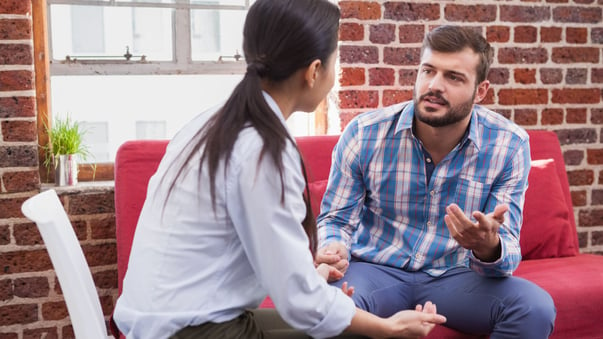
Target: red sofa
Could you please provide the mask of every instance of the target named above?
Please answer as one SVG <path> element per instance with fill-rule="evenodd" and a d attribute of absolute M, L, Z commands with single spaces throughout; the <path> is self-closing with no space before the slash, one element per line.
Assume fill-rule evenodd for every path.
<path fill-rule="evenodd" d="M 529 178 L 530 186 L 526 194 L 523 225 L 520 240 L 522 247 L 523 260 L 515 274 L 538 284 L 552 295 L 557 309 L 555 328 L 551 338 L 575 339 L 582 338 L 603 338 L 603 256 L 588 254 L 580 254 L 572 204 L 563 157 L 556 134 L 548 131 L 529 131 L 533 166 Z M 115 163 L 115 200 L 119 290 L 121 294 L 122 281 L 127 268 L 129 254 L 137 220 L 145 198 L 148 180 L 155 171 L 167 145 L 167 141 L 154 141 L 147 140 L 126 142 L 118 150 Z M 297 137 L 298 145 L 304 157 L 309 177 L 315 212 L 323 193 L 331 162 L 331 151 L 339 136 Z M 439 325 L 427 338 L 482 338 L 464 334 Z M 261 306 L 272 307 L 269 297 Z"/>

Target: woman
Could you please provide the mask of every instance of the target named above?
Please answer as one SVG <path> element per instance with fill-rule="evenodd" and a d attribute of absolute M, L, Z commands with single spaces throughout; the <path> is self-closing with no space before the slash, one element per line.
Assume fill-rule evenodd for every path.
<path fill-rule="evenodd" d="M 251 6 L 245 22 L 243 48 L 248 67 L 245 76 L 221 108 L 199 115 L 173 138 L 156 173 L 150 181 L 146 200 L 139 219 L 122 294 L 117 302 L 114 318 L 120 330 L 130 338 L 232 338 L 291 337 L 305 336 L 330 337 L 345 331 L 376 337 L 423 336 L 445 318 L 436 314 L 435 305 L 428 303 L 414 311 L 403 311 L 385 320 L 355 308 L 347 288 L 343 290 L 327 285 L 328 267 L 315 268 L 313 262 L 316 226 L 304 195 L 307 185 L 299 153 L 284 121 L 295 111 L 313 111 L 334 85 L 339 9 L 326 0 L 258 0 Z M 263 312 L 254 313 L 248 310 L 257 308 L 266 295 L 270 295 L 280 315 L 291 327 L 283 326 L 281 321 L 273 321 Z"/>

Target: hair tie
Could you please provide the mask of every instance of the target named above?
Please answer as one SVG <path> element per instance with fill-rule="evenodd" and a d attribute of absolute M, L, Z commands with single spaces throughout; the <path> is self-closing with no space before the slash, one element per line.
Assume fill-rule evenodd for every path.
<path fill-rule="evenodd" d="M 264 77 L 268 73 L 269 69 L 265 64 L 258 62 L 253 61 L 255 62 L 250 62 L 247 66 L 247 73 L 251 75 L 256 75 L 260 77 Z"/>

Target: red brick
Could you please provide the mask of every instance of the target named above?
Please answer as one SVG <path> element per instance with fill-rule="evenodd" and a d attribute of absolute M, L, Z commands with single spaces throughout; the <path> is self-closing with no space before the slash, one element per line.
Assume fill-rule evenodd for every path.
<path fill-rule="evenodd" d="M 23 298 L 32 298 L 47 297 L 50 290 L 49 286 L 48 279 L 44 277 L 30 277 L 28 278 L 20 278 L 14 279 L 14 295 Z"/>
<path fill-rule="evenodd" d="M 375 64 L 379 62 L 379 51 L 377 47 L 373 46 L 341 46 L 339 50 L 340 58 L 341 63 L 347 63 L 351 64 L 356 63 L 360 63 Z"/>
<path fill-rule="evenodd" d="M 591 47 L 554 47 L 552 50 L 552 60 L 556 63 L 581 63 L 585 62 L 598 64 L 599 60 L 599 48 Z"/>
<path fill-rule="evenodd" d="M 339 41 L 360 41 L 364 39 L 364 26 L 360 24 L 356 23 L 341 23 L 339 31 Z"/>
<path fill-rule="evenodd" d="M 34 109 L 35 105 L 35 97 L 14 97 L 0 97 L 0 118 L 32 117 L 35 117 L 35 113 Z"/>
<path fill-rule="evenodd" d="M 562 28 L 560 27 L 540 27 L 540 41 L 545 43 L 547 42 L 551 43 L 555 42 L 559 42 L 561 41 L 562 33 Z"/>
<path fill-rule="evenodd" d="M 412 99 L 413 94 L 413 90 L 384 90 L 383 95 L 383 106 L 388 106 L 402 102 L 407 101 Z"/>
<path fill-rule="evenodd" d="M 550 11 L 549 7 L 543 6 L 510 6 L 500 5 L 500 20 L 504 22 L 506 21 L 511 22 L 547 22 L 550 18 Z"/>
<path fill-rule="evenodd" d="M 415 81 L 416 81 L 417 71 L 416 69 L 400 69 L 399 72 L 399 84 L 402 86 L 410 86 L 414 85 Z"/>
<path fill-rule="evenodd" d="M 603 83 L 603 68 L 595 68 L 591 69 L 591 79 L 593 83 Z"/>
<path fill-rule="evenodd" d="M 69 207 L 68 212 L 69 216 L 94 214 L 111 213 L 115 212 L 114 201 L 114 197 L 113 192 L 102 192 L 98 193 L 83 193 L 71 195 L 69 197 Z"/>
<path fill-rule="evenodd" d="M 586 151 L 587 159 L 587 163 L 593 165 L 599 165 L 603 164 L 603 149 L 587 149 Z"/>
<path fill-rule="evenodd" d="M 17 0 L 2 0 L 0 3 L 0 14 L 31 14 L 31 1 Z"/>
<path fill-rule="evenodd" d="M 27 324 L 35 322 L 38 320 L 38 308 L 36 304 L 15 304 L 13 305 L 0 306 L 0 326 L 16 325 Z"/>
<path fill-rule="evenodd" d="M 14 121 L 1 121 L 1 128 L 4 142 L 15 142 L 22 141 L 20 142 L 37 141 L 37 126 L 35 121 L 14 120 Z"/>
<path fill-rule="evenodd" d="M 596 142 L 597 138 L 597 134 L 596 129 L 582 128 L 580 129 L 571 129 L 557 130 L 555 131 L 558 136 L 561 145 L 572 145 L 577 144 L 592 143 Z"/>
<path fill-rule="evenodd" d="M 32 32 L 31 21 L 28 19 L 4 19 L 0 21 L 0 40 L 23 40 L 32 38 Z"/>
<path fill-rule="evenodd" d="M 522 126 L 532 126 L 537 124 L 538 119 L 538 115 L 536 110 L 532 109 L 515 109 L 514 112 L 514 122 Z"/>
<path fill-rule="evenodd" d="M 14 236 L 16 240 L 16 244 L 21 246 L 34 245 L 39 245 L 44 243 L 39 231 L 34 223 L 23 223 L 21 224 L 16 224 L 13 226 L 14 230 Z"/>
<path fill-rule="evenodd" d="M 570 150 L 563 152 L 564 161 L 566 165 L 569 165 L 576 166 L 581 164 L 584 158 L 584 151 L 582 150 Z"/>
<path fill-rule="evenodd" d="M 574 89 L 568 88 L 566 89 L 553 89 L 551 98 L 553 103 L 559 103 L 564 104 L 568 103 L 583 104 L 590 104 L 599 103 L 601 94 L 599 89 L 595 88 L 586 88 Z"/>
<path fill-rule="evenodd" d="M 340 130 L 343 131 L 344 129 L 349 123 L 352 119 L 362 112 L 342 112 L 339 114 L 340 124 Z"/>
<path fill-rule="evenodd" d="M 571 22 L 583 24 L 588 23 L 596 24 L 602 21 L 602 8 L 592 7 L 566 6 L 562 6 L 553 8 L 553 20 L 557 22 Z"/>
<path fill-rule="evenodd" d="M 547 104 L 548 102 L 548 91 L 545 89 L 501 89 L 498 93 L 499 103 L 503 105 L 520 105 L 524 104 L 528 105 Z"/>
<path fill-rule="evenodd" d="M 118 284 L 117 269 L 112 269 L 114 270 L 109 270 L 93 273 L 93 279 L 96 286 L 100 289 L 118 289 Z"/>
<path fill-rule="evenodd" d="M 344 109 L 349 108 L 374 108 L 378 107 L 379 99 L 379 95 L 377 91 L 365 91 L 349 90 L 339 91 L 340 104 L 340 108 Z"/>
<path fill-rule="evenodd" d="M 507 84 L 509 81 L 510 76 L 509 73 L 509 68 L 491 68 L 489 72 L 487 80 L 488 79 L 489 80 L 491 84 Z"/>
<path fill-rule="evenodd" d="M 14 295 L 13 292 L 13 281 L 10 279 L 3 279 L 1 280 L 0 281 L 0 301 L 4 301 L 12 299 Z"/>
<path fill-rule="evenodd" d="M 584 227 L 595 226 L 603 226 L 603 209 L 595 209 L 593 208 L 588 210 L 580 210 L 578 217 L 579 225 Z M 603 241 L 603 236 L 602 239 Z"/>
<path fill-rule="evenodd" d="M 580 191 L 573 191 L 569 192 L 571 193 L 572 204 L 574 207 L 585 206 L 587 205 L 586 195 L 586 191 L 582 190 L 578 190 Z"/>
<path fill-rule="evenodd" d="M 82 248 L 89 266 L 98 266 L 115 264 L 117 261 L 116 247 L 115 243 L 103 243 L 96 245 L 83 245 Z"/>
<path fill-rule="evenodd" d="M 578 27 L 567 27 L 566 30 L 566 40 L 568 43 L 572 43 L 583 44 L 587 42 L 587 30 L 586 28 Z"/>
<path fill-rule="evenodd" d="M 562 70 L 558 68 L 542 68 L 540 71 L 540 79 L 543 84 L 556 84 L 560 83 L 563 79 L 563 77 Z"/>
<path fill-rule="evenodd" d="M 564 118 L 564 114 L 562 109 L 552 108 L 548 109 L 544 109 L 541 114 L 541 124 L 546 125 L 558 125 L 563 123 Z"/>
<path fill-rule="evenodd" d="M 10 225 L 0 225 L 0 245 L 7 245 L 11 243 Z"/>
<path fill-rule="evenodd" d="M 399 27 L 399 39 L 400 43 L 418 43 L 423 41 L 425 34 L 425 29 L 423 25 L 404 24 Z"/>
<path fill-rule="evenodd" d="M 500 48 L 498 55 L 498 59 L 499 63 L 504 64 L 532 64 L 537 63 L 541 64 L 546 62 L 548 59 L 548 51 L 544 48 Z"/>
<path fill-rule="evenodd" d="M 390 68 L 372 68 L 368 70 L 369 74 L 369 86 L 389 86 L 394 85 L 395 79 L 395 73 L 394 69 Z"/>
<path fill-rule="evenodd" d="M 377 20 L 381 18 L 381 7 L 378 2 L 368 1 L 339 1 L 339 6 L 341 11 L 341 15 L 343 19 L 352 18 L 363 20 Z"/>
<path fill-rule="evenodd" d="M 403 65 L 407 66 L 414 65 L 418 65 L 420 62 L 420 48 L 402 48 L 386 47 L 383 52 L 384 54 L 383 60 L 385 64 L 394 65 Z"/>
<path fill-rule="evenodd" d="M 24 329 L 23 332 L 23 339 L 57 339 L 59 338 L 56 327 L 46 327 L 46 328 Z M 60 338 L 63 339 L 65 338 Z"/>
<path fill-rule="evenodd" d="M 2 181 L 6 190 L 6 192 L 11 193 L 16 192 L 37 191 L 40 186 L 40 179 L 38 170 L 20 171 L 5 172 L 2 176 Z"/>
<path fill-rule="evenodd" d="M 22 218 L 24 217 L 21 211 L 21 206 L 27 198 L 25 197 L 13 198 L 7 197 L 0 195 L 0 206 L 3 206 L 0 209 L 0 219 L 17 218 Z"/>
<path fill-rule="evenodd" d="M 514 69 L 514 76 L 515 82 L 522 84 L 531 84 L 536 83 L 536 69 L 527 69 L 522 68 L 518 69 Z"/>
<path fill-rule="evenodd" d="M 3 332 L 5 333 L 0 333 L 0 339 L 17 339 L 19 338 L 19 334 L 11 332 Z"/>
<path fill-rule="evenodd" d="M 449 4 L 445 6 L 444 11 L 445 19 L 449 21 L 470 22 L 492 22 L 496 21 L 497 9 L 497 5 L 463 5 Z"/>
<path fill-rule="evenodd" d="M 568 179 L 570 186 L 575 186 L 592 185 L 594 181 L 594 172 L 591 170 L 574 170 L 572 171 L 567 171 Z"/>
<path fill-rule="evenodd" d="M 601 108 L 592 108 L 591 111 L 591 123 L 596 124 L 603 124 L 603 109 Z"/>
<path fill-rule="evenodd" d="M 349 86 L 360 85 L 364 85 L 366 81 L 365 76 L 365 69 L 358 67 L 343 67 L 341 70 L 340 84 L 344 87 Z"/>
<path fill-rule="evenodd" d="M 47 302 L 42 304 L 42 316 L 44 320 L 61 320 L 67 318 L 69 314 L 66 305 L 64 301 L 59 301 L 55 302 Z"/>
<path fill-rule="evenodd" d="M 31 46 L 26 44 L 0 44 L 0 65 L 31 65 L 33 62 L 33 58 L 32 53 L 33 51 Z"/>
<path fill-rule="evenodd" d="M 391 19 L 397 21 L 405 21 L 409 22 L 424 21 L 432 21 L 440 19 L 440 7 L 438 4 L 420 3 L 392 2 L 384 2 L 384 19 Z"/>
<path fill-rule="evenodd" d="M 598 44 L 603 44 L 603 28 L 595 27 L 591 29 L 591 39 L 593 43 Z"/>
<path fill-rule="evenodd" d="M 592 192 L 592 205 L 603 205 L 603 190 L 599 189 L 593 189 Z"/>
<path fill-rule="evenodd" d="M 375 25 L 371 25 L 369 29 L 370 30 L 369 35 L 369 39 L 372 43 L 379 44 L 389 44 L 395 40 L 395 30 L 396 26 L 393 24 L 377 24 Z"/>
<path fill-rule="evenodd" d="M 33 89 L 33 71 L 28 71 L 19 70 L 15 71 L 0 71 L 0 91 L 11 91 L 28 90 Z"/>
<path fill-rule="evenodd" d="M 565 81 L 568 84 L 586 84 L 587 80 L 587 75 L 588 70 L 585 68 L 571 68 L 567 70 Z"/>
<path fill-rule="evenodd" d="M 491 42 L 508 42 L 510 38 L 510 28 L 507 26 L 488 26 L 486 29 L 486 36 L 488 41 Z"/>
<path fill-rule="evenodd" d="M 91 237 L 93 240 L 100 239 L 115 239 L 116 232 L 115 225 L 115 218 L 112 216 L 108 218 L 95 219 L 89 220 L 91 231 Z"/>
<path fill-rule="evenodd" d="M 103 312 L 104 315 L 111 315 L 114 308 L 114 305 L 112 296 L 108 295 L 106 296 L 100 296 L 99 299 Z"/>
<path fill-rule="evenodd" d="M 576 3 L 581 4 L 590 4 L 595 2 L 595 0 L 572 0 Z"/>
<path fill-rule="evenodd" d="M 514 28 L 514 40 L 515 42 L 526 43 L 532 43 L 537 41 L 538 32 L 536 27 L 532 26 L 518 26 Z"/>
<path fill-rule="evenodd" d="M 546 0 L 547 3 L 567 3 L 570 1 L 568 0 Z"/>
<path fill-rule="evenodd" d="M 599 180 L 598 184 L 600 185 L 603 184 L 603 171 L 602 169 L 599 173 Z"/>
<path fill-rule="evenodd" d="M 16 273 L 33 272 L 46 271 L 52 269 L 51 262 L 45 249 L 41 250 L 21 251 L 12 251 L 0 252 L 0 267 L 2 267 L 5 273 Z"/>
<path fill-rule="evenodd" d="M 586 123 L 587 110 L 584 108 L 577 108 L 573 109 L 571 108 L 567 108 L 566 111 L 566 122 L 569 123 L 580 123 L 578 124 Z"/>

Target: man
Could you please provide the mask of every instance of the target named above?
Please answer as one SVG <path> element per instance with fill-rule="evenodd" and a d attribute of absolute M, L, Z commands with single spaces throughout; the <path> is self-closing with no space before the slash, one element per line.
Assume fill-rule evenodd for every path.
<path fill-rule="evenodd" d="M 355 288 L 353 299 L 359 307 L 381 316 L 386 316 L 429 300 L 437 305 L 439 313 L 447 317 L 446 326 L 468 333 L 490 334 L 490 338 L 547 338 L 552 331 L 556 312 L 551 296 L 532 282 L 511 276 L 521 260 L 519 237 L 524 199 L 530 167 L 529 139 L 525 131 L 502 116 L 477 105 L 487 94 L 489 83 L 486 79 L 493 52 L 485 39 L 472 29 L 453 26 L 441 26 L 428 33 L 424 41 L 412 102 L 402 103 L 360 115 L 347 126 L 334 150 L 332 167 L 318 222 L 319 248 L 316 261 L 333 266 L 346 275 L 333 284 L 340 286 L 345 281 Z"/>

